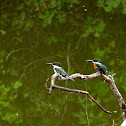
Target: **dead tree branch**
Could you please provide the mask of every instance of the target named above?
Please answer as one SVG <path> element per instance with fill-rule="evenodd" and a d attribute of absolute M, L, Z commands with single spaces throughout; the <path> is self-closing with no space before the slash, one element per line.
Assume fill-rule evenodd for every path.
<path fill-rule="evenodd" d="M 58 74 L 53 74 L 51 78 L 51 83 L 50 88 L 47 87 L 47 83 L 49 79 L 48 78 L 45 84 L 45 87 L 49 92 L 50 95 L 53 88 L 54 90 L 54 88 L 70 92 L 78 93 L 85 94 L 88 98 L 88 99 L 92 101 L 97 105 L 98 105 L 99 108 L 102 109 L 102 110 L 110 115 L 111 115 L 112 112 L 108 111 L 99 104 L 89 93 L 89 92 L 81 90 L 67 88 L 55 85 L 55 81 L 56 79 L 61 80 L 66 80 L 66 78 L 61 77 L 60 78 Z M 98 77 L 99 73 L 97 71 L 97 73 L 90 75 L 82 75 L 78 73 L 72 75 L 69 77 L 76 78 L 82 78 L 80 79 L 85 80 Z"/>
<path fill-rule="evenodd" d="M 125 124 L 121 126 L 123 126 L 126 125 L 126 105 L 124 100 L 116 85 L 113 77 L 116 74 L 111 75 L 107 75 L 109 76 L 102 74 L 101 74 L 98 72 L 88 75 L 83 75 L 79 73 L 76 73 L 69 76 L 74 79 L 77 78 L 84 80 L 92 79 L 94 78 L 101 77 L 108 83 L 109 83 L 111 89 L 113 93 L 118 101 L 120 106 L 123 110 L 123 120 L 124 120 L 122 124 Z M 66 78 L 62 77 L 58 74 L 53 74 L 51 78 L 51 84 L 49 90 L 47 87 L 47 83 L 48 79 L 46 82 L 46 88 L 49 92 L 49 94 L 50 94 L 53 88 L 54 88 L 70 92 L 85 94 L 88 98 L 88 99 L 92 101 L 96 104 L 105 112 L 109 114 L 113 113 L 109 111 L 108 111 L 102 107 L 99 103 L 97 103 L 95 99 L 92 99 L 94 98 L 90 96 L 89 92 L 80 90 L 67 88 L 55 85 L 55 80 L 61 81 L 66 80 L 67 80 Z"/>
<path fill-rule="evenodd" d="M 126 111 L 126 105 L 124 100 L 118 89 L 116 85 L 113 77 L 109 75 L 107 76 L 103 74 L 102 75 L 103 79 L 110 84 L 110 87 L 112 91 L 117 99 L 121 108 L 122 108 L 125 113 Z"/>

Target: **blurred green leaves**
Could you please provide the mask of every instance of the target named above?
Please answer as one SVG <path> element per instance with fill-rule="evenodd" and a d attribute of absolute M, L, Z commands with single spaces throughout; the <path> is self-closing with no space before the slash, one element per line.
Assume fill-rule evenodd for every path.
<path fill-rule="evenodd" d="M 22 83 L 18 81 L 14 82 L 16 83 L 12 83 L 13 88 L 16 89 L 17 89 L 22 86 Z"/>
<path fill-rule="evenodd" d="M 43 19 L 43 26 L 48 26 L 46 25 L 51 24 L 52 20 L 52 19 L 56 13 L 56 10 L 52 11 L 52 12 L 48 10 L 44 13 L 46 14 L 40 14 L 39 17 L 41 19 Z"/>
<path fill-rule="evenodd" d="M 19 111 L 15 106 L 13 103 L 17 99 L 18 95 L 16 91 L 20 87 L 22 86 L 22 83 L 17 81 L 16 82 L 15 81 L 11 87 L 11 85 L 7 87 L 6 88 L 4 84 L 0 84 L 0 108 L 1 110 L 0 115 L 2 119 L 3 120 L 8 121 L 6 122 L 12 123 L 12 122 L 17 120 L 18 118 L 18 114 L 17 114 Z"/>
<path fill-rule="evenodd" d="M 48 94 L 38 81 L 39 79 L 43 79 L 47 74 L 44 69 L 40 68 L 39 71 L 42 71 L 44 74 L 39 78 L 38 72 L 36 68 L 41 67 L 41 63 L 36 64 L 30 68 L 24 70 L 24 66 L 35 61 L 36 57 L 39 58 L 44 58 L 43 62 L 53 60 L 59 60 L 63 59 L 62 63 L 66 57 L 68 42 L 70 43 L 70 48 L 69 52 L 71 56 L 70 59 L 76 67 L 73 70 L 72 66 L 69 74 L 76 72 L 85 71 L 81 68 L 85 65 L 80 66 L 77 64 L 81 64 L 82 59 L 85 55 L 87 57 L 91 56 L 95 58 L 107 59 L 109 57 L 109 61 L 104 65 L 111 64 L 113 70 L 119 72 L 115 69 L 125 66 L 125 59 L 120 59 L 116 65 L 114 61 L 120 54 L 118 53 L 125 53 L 125 51 L 120 50 L 119 46 L 122 45 L 112 38 L 112 34 L 121 38 L 121 34 L 125 34 L 125 32 L 119 33 L 121 32 L 114 31 L 113 26 L 115 20 L 116 27 L 118 31 L 122 31 L 121 25 L 117 25 L 116 18 L 112 23 L 108 18 L 111 14 L 111 13 L 106 16 L 106 12 L 111 12 L 115 9 L 117 9 L 118 13 L 121 11 L 124 14 L 126 14 L 126 5 L 125 0 L 97 0 L 97 5 L 98 7 L 94 10 L 90 9 L 96 5 L 92 4 L 88 5 L 90 3 L 89 1 L 69 0 L 38 0 L 29 0 L 25 1 L 16 1 L 18 2 L 9 1 L 9 6 L 4 0 L 1 4 L 0 13 L 2 18 L 0 24 L 1 24 L 0 33 L 2 39 L 3 44 L 1 47 L 6 49 L 6 52 L 1 50 L 0 53 L 0 71 L 2 76 L 2 80 L 0 80 L 0 119 L 10 123 L 18 123 L 27 121 L 26 126 L 36 122 L 38 119 L 37 125 L 41 125 L 45 121 L 45 125 L 49 125 L 49 121 L 53 125 L 50 118 L 56 121 L 55 125 L 58 120 L 53 116 L 56 110 L 61 111 L 66 104 L 66 93 L 56 90 L 50 97 Z M 75 112 L 73 116 L 79 119 L 79 124 L 87 125 L 88 122 L 87 117 L 85 110 L 89 111 L 88 112 L 89 119 L 90 125 L 97 117 L 99 121 L 101 119 L 107 118 L 98 108 L 99 114 L 95 115 L 97 108 L 95 104 L 90 102 L 88 103 L 79 111 L 81 112 Z M 108 93 L 110 97 L 108 86 L 104 86 L 104 83 L 100 83 L 100 87 L 98 84 L 99 82 L 98 80 L 97 85 L 87 86 L 88 88 L 95 97 L 99 103 L 102 101 L 101 96 L 106 103 L 111 102 L 109 98 L 105 97 Z M 13 53 L 6 62 L 5 60 L 7 55 L 10 51 L 18 48 L 26 48 L 20 52 L 22 53 Z M 123 83 L 125 80 L 125 75 L 123 71 L 123 75 L 119 77 L 116 82 Z M 82 5 L 86 5 L 88 11 L 84 14 Z M 75 97 L 71 96 L 69 102 L 71 102 L 73 107 L 73 102 L 75 102 Z M 26 82 L 25 86 L 21 83 L 19 78 Z M 81 81 L 77 87 L 84 88 L 81 87 L 84 83 Z M 109 56 L 110 55 L 117 54 L 111 60 Z M 120 86 L 126 91 L 125 85 L 123 84 Z M 78 51 L 74 48 L 77 43 L 78 47 Z M 83 103 L 76 101 L 77 106 Z M 48 49 L 47 45 L 50 45 L 49 51 L 52 53 L 48 53 Z M 42 55 L 50 55 L 49 58 Z M 102 10 L 98 8 L 102 8 L 106 11 L 100 11 Z M 32 78 L 35 74 L 36 78 Z M 89 110 L 84 108 L 89 107 Z M 113 68 L 115 64 L 116 68 Z M 6 39 L 6 34 L 8 36 Z M 41 56 L 38 56 L 39 53 Z M 23 116 L 20 114 L 23 113 Z M 88 41 L 86 44 L 86 40 Z M 81 60 L 77 60 L 80 58 Z M 59 82 L 60 84 L 63 82 Z M 105 99 L 103 97 L 107 98 Z"/>
<path fill-rule="evenodd" d="M 58 22 L 62 24 L 66 22 L 66 14 L 58 14 L 57 17 L 57 19 L 60 21 Z"/>
<path fill-rule="evenodd" d="M 105 28 L 106 24 L 105 25 L 104 21 L 100 21 L 98 25 L 95 26 L 95 31 L 98 32 L 103 32 Z"/>
<path fill-rule="evenodd" d="M 83 111 L 78 112 L 80 113 L 73 113 L 73 116 L 79 118 L 79 124 L 87 124 L 87 120 L 85 116 L 87 114 Z M 85 117 L 85 118 L 84 119 L 84 117 Z"/>
<path fill-rule="evenodd" d="M 121 0 L 121 2 L 123 9 L 122 13 L 125 14 L 126 14 L 126 1 L 125 0 Z"/>
<path fill-rule="evenodd" d="M 0 120 L 3 120 L 9 123 L 16 122 L 14 123 L 19 123 L 21 122 L 21 118 L 20 120 L 19 117 L 18 112 L 20 112 L 19 108 L 15 105 L 15 101 L 18 100 L 19 95 L 17 91 L 23 84 L 20 82 L 16 80 L 15 82 L 13 79 L 13 82 L 8 82 L 8 79 L 4 79 L 8 77 L 6 76 L 12 76 L 10 77 L 18 76 L 18 73 L 16 69 L 12 68 L 8 68 L 8 71 L 7 69 L 5 63 L 6 65 L 5 58 L 7 54 L 8 53 L 4 50 L 1 50 L 0 55 L 1 59 L 0 60 L 0 69 L 1 77 L 3 78 L 5 78 L 0 80 Z M 17 61 L 16 58 L 12 57 L 12 62 L 15 63 Z"/>
<path fill-rule="evenodd" d="M 97 6 L 100 7 L 105 8 L 103 9 L 107 12 L 111 12 L 113 9 L 117 8 L 118 10 L 119 11 L 120 11 L 124 14 L 126 14 L 126 1 L 124 0 L 105 0 L 107 1 L 101 0 L 97 0 Z M 123 7 L 123 9 L 122 10 L 119 8 Z"/>
<path fill-rule="evenodd" d="M 104 0 L 98 0 L 97 2 L 97 6 L 100 7 L 104 7 Z"/>
<path fill-rule="evenodd" d="M 94 37 L 99 38 L 102 34 L 102 33 L 104 30 L 106 26 L 106 25 L 103 20 L 101 21 L 96 20 L 98 19 L 94 20 L 96 19 L 92 20 L 91 19 L 93 18 L 89 17 L 88 16 L 87 23 L 88 24 L 90 25 L 85 29 L 84 27 L 83 32 L 84 33 L 80 36 L 85 37 L 86 37 L 90 35 L 91 34 L 95 35 L 94 36 Z"/>
<path fill-rule="evenodd" d="M 2 120 L 7 121 L 10 123 L 11 123 L 16 120 L 18 119 L 18 114 L 16 112 L 12 111 L 9 111 L 3 115 L 2 116 Z"/>
<path fill-rule="evenodd" d="M 0 28 L 0 33 L 3 35 L 7 34 L 6 33 L 6 31 L 5 31 L 1 29 Z"/>

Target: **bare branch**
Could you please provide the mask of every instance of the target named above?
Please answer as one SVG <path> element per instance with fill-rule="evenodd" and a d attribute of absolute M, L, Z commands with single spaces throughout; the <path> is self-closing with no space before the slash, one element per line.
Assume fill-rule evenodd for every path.
<path fill-rule="evenodd" d="M 102 75 L 103 79 L 110 84 L 110 87 L 118 101 L 120 106 L 123 110 L 125 113 L 126 111 L 126 105 L 124 100 L 117 87 L 114 80 L 113 76 L 109 75 L 107 76 L 103 74 Z"/>
<path fill-rule="evenodd" d="M 112 112 L 108 111 L 104 108 L 97 102 L 96 101 L 96 100 L 92 98 L 94 97 L 92 97 L 88 94 L 87 93 L 88 98 L 99 106 L 102 110 L 110 115 L 111 115 Z"/>
<path fill-rule="evenodd" d="M 98 72 L 88 75 L 83 75 L 79 73 L 76 73 L 69 76 L 74 79 L 75 78 L 79 78 L 83 80 L 86 80 L 96 78 L 101 76 L 102 75 Z M 61 77 L 57 79 L 62 81 L 63 80 L 68 80 L 66 78 L 62 77 Z"/>
<path fill-rule="evenodd" d="M 123 114 L 123 120 L 124 120 L 121 126 L 126 126 L 126 105 L 124 100 L 116 85 L 113 76 L 114 78 L 115 73 L 112 75 L 107 75 L 109 76 L 100 73 L 98 72 L 88 75 L 83 75 L 79 73 L 76 73 L 69 76 L 74 79 L 77 78 L 84 80 L 92 79 L 94 78 L 101 77 L 108 83 L 109 83 L 111 89 L 113 93 L 118 101 L 120 106 L 123 110 L 124 111 Z M 110 115 L 111 115 L 112 112 L 108 111 L 104 108 L 98 103 L 97 102 L 92 96 L 90 96 L 89 92 L 81 90 L 67 88 L 55 85 L 55 80 L 57 79 L 58 81 L 69 80 L 63 77 L 58 74 L 53 74 L 51 78 L 51 84 L 49 90 L 47 87 L 47 80 L 46 82 L 46 86 L 45 86 L 48 91 L 49 91 L 49 95 L 50 94 L 53 88 L 54 88 L 70 92 L 85 94 L 88 98 L 88 99 L 92 101 L 97 105 L 98 105 L 99 108 Z"/>
<path fill-rule="evenodd" d="M 50 91 L 49 90 L 47 86 L 47 83 L 49 79 L 48 77 L 45 84 L 45 85 L 46 90 Z"/>
<path fill-rule="evenodd" d="M 98 72 L 88 75 L 82 75 L 79 73 L 72 74 L 70 77 L 74 79 L 75 78 L 79 78 L 83 80 L 93 79 L 94 78 L 101 77 L 107 82 L 110 84 L 110 87 L 118 101 L 120 106 L 123 110 L 125 113 L 126 111 L 126 105 L 124 100 L 117 87 L 116 86 L 113 76 L 115 75 L 115 73 L 112 75 L 107 75 L 109 76 L 102 74 L 101 74 Z M 59 80 L 68 80 L 66 78 L 62 77 L 60 78 L 57 79 Z"/>
<path fill-rule="evenodd" d="M 6 59 L 7 61 L 11 54 L 14 54 L 12 53 L 17 52 L 23 49 L 21 47 L 20 49 L 14 50 L 12 50 L 6 57 Z"/>
<path fill-rule="evenodd" d="M 59 81 L 60 80 L 64 80 L 62 79 L 66 80 L 66 78 L 59 78 L 59 75 L 57 74 L 53 74 L 51 78 L 51 85 L 49 89 L 48 89 L 47 85 L 47 81 L 46 80 L 45 86 L 46 88 L 49 92 L 50 95 L 53 88 L 54 90 L 54 88 L 66 91 L 71 92 L 85 94 L 88 98 L 88 99 L 92 101 L 97 105 L 98 105 L 99 108 L 110 115 L 112 112 L 108 111 L 104 108 L 98 103 L 97 102 L 89 93 L 89 92 L 81 90 L 67 88 L 55 85 L 55 81 L 57 77 Z M 85 80 L 90 79 L 94 77 L 95 78 L 99 76 L 101 76 L 98 72 L 90 75 L 82 75 L 78 73 L 71 75 L 72 78 L 82 78 L 80 79 Z"/>

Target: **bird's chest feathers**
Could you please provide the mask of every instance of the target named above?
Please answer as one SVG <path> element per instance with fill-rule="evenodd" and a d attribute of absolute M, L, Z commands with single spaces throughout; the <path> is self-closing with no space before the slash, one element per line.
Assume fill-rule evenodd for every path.
<path fill-rule="evenodd" d="M 95 62 L 94 64 L 94 68 L 96 69 L 97 68 L 97 64 Z"/>
<path fill-rule="evenodd" d="M 58 72 L 56 71 L 62 67 L 56 66 L 53 67 L 55 73 Z"/>

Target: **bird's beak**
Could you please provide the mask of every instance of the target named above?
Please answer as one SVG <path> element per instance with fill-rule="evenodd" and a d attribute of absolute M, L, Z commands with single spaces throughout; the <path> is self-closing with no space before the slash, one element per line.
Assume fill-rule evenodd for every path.
<path fill-rule="evenodd" d="M 93 60 L 87 60 L 85 61 L 92 62 L 93 62 Z"/>
<path fill-rule="evenodd" d="M 45 64 L 51 65 L 54 63 L 47 63 Z"/>

